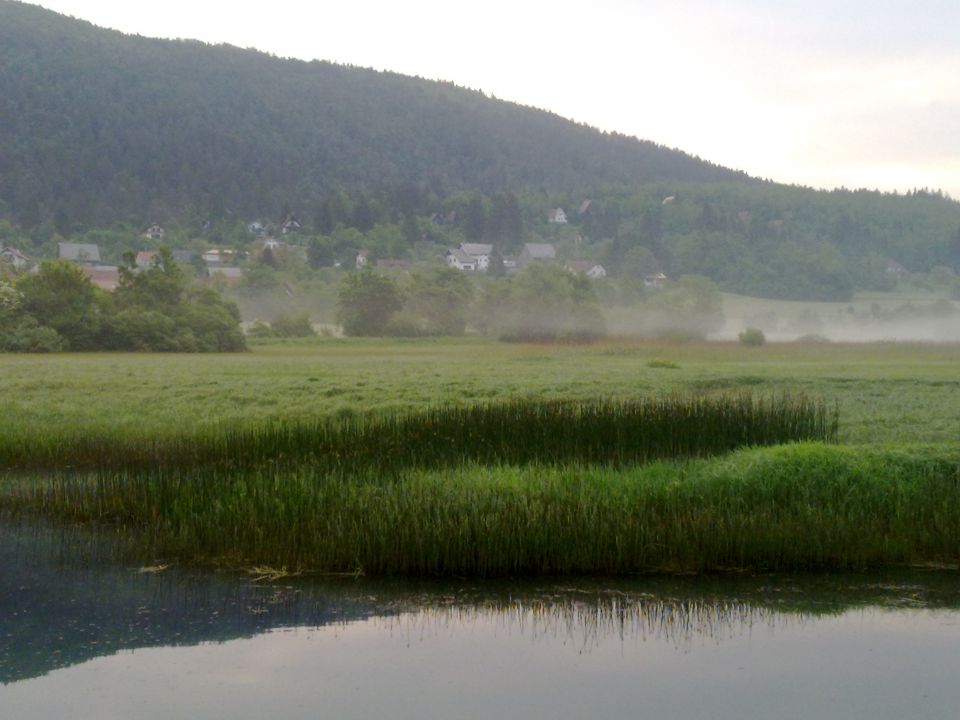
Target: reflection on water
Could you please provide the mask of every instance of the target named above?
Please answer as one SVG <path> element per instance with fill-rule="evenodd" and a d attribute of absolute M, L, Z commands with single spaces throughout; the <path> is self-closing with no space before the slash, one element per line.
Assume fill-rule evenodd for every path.
<path fill-rule="evenodd" d="M 202 718 L 227 717 L 444 717 L 955 717 L 957 662 L 960 658 L 960 589 L 956 572 L 908 571 L 881 575 L 858 575 L 509 582 L 392 583 L 303 577 L 271 584 L 253 582 L 243 576 L 170 568 L 154 573 L 113 558 L 114 547 L 86 533 L 0 525 L 0 708 L 2 717 L 138 718 L 189 715 Z"/>

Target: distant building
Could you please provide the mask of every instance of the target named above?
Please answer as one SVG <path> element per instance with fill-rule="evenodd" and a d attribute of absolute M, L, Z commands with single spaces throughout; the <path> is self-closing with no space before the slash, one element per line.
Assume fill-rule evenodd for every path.
<path fill-rule="evenodd" d="M 247 227 L 249 232 L 259 237 L 266 232 L 265 226 L 259 221 L 255 221 L 250 223 Z"/>
<path fill-rule="evenodd" d="M 665 285 L 668 278 L 664 273 L 660 272 L 658 273 L 648 274 L 643 277 L 643 281 L 644 287 L 654 289 L 662 289 Z"/>
<path fill-rule="evenodd" d="M 556 253 L 555 248 L 552 244 L 546 243 L 526 243 L 523 248 L 518 258 L 518 266 L 525 267 L 533 262 L 548 262 L 556 260 Z"/>
<path fill-rule="evenodd" d="M 26 255 L 16 248 L 9 246 L 2 246 L 0 249 L 0 260 L 12 266 L 15 271 L 20 271 L 24 270 L 29 266 L 30 262 Z"/>
<path fill-rule="evenodd" d="M 566 268 L 573 273 L 581 275 L 585 275 L 593 279 L 605 278 L 607 275 L 605 268 L 599 263 L 592 261 L 571 261 L 566 264 Z"/>
<path fill-rule="evenodd" d="M 465 253 L 460 248 L 447 250 L 446 260 L 448 267 L 467 272 L 475 272 L 479 269 L 477 259 Z"/>
<path fill-rule="evenodd" d="M 58 242 L 58 258 L 84 264 L 99 264 L 101 261 L 99 246 L 95 244 Z"/>
<path fill-rule="evenodd" d="M 676 196 L 673 195 L 664 197 L 661 204 L 664 205 L 669 205 L 674 203 L 676 199 Z"/>
<path fill-rule="evenodd" d="M 364 268 L 368 266 L 370 258 L 370 253 L 366 250 L 358 250 L 355 260 L 355 267 L 359 270 Z"/>
<path fill-rule="evenodd" d="M 158 254 L 156 251 L 139 251 L 136 256 L 135 261 L 136 268 L 145 269 L 152 267 Z"/>
<path fill-rule="evenodd" d="M 548 213 L 548 222 L 555 224 L 567 224 L 568 220 L 565 211 L 561 208 L 553 208 Z"/>
<path fill-rule="evenodd" d="M 493 251 L 493 245 L 481 243 L 462 243 L 458 248 L 448 250 L 446 256 L 447 265 L 452 268 L 469 272 L 486 272 L 489 267 L 491 255 Z"/>
<path fill-rule="evenodd" d="M 281 233 L 285 235 L 293 233 L 299 233 L 302 229 L 302 224 L 296 217 L 291 215 L 283 224 L 281 228 Z"/>
<path fill-rule="evenodd" d="M 166 233 L 165 229 L 158 224 L 154 224 L 148 228 L 143 234 L 144 236 L 156 241 L 161 240 L 165 237 Z"/>
<path fill-rule="evenodd" d="M 119 283 L 120 276 L 119 269 L 115 266 L 108 266 L 96 264 L 84 264 L 80 268 L 86 276 L 90 279 L 93 284 L 102 289 L 109 291 L 115 290 Z"/>

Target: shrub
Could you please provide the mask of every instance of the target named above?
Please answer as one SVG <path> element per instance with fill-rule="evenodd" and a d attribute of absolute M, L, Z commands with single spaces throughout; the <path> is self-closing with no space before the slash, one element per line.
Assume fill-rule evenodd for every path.
<path fill-rule="evenodd" d="M 294 316 L 280 316 L 276 318 L 271 322 L 270 327 L 273 336 L 282 338 L 311 337 L 317 335 L 306 313 L 302 313 Z"/>
<path fill-rule="evenodd" d="M 766 343 L 766 339 L 762 330 L 755 328 L 747 328 L 739 333 L 738 336 L 739 342 L 744 345 L 751 346 L 760 346 Z"/>

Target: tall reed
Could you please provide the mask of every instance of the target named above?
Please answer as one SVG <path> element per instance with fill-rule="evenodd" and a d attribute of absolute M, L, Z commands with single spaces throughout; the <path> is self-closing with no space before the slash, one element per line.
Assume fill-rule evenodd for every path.
<path fill-rule="evenodd" d="M 214 466 L 242 469 L 280 464 L 293 465 L 306 462 L 330 471 L 377 470 L 385 474 L 407 468 L 454 466 L 465 462 L 504 464 L 583 462 L 622 465 L 663 458 L 707 456 L 744 446 L 773 444 L 799 440 L 834 440 L 837 432 L 836 410 L 803 397 L 681 396 L 614 401 L 578 402 L 522 400 L 475 405 L 433 407 L 419 412 L 384 414 L 342 420 L 213 428 L 192 434 L 153 438 L 76 435 L 72 437 L 23 436 L 0 438 L 0 467 L 28 469 L 84 468 L 117 469 Z"/>
<path fill-rule="evenodd" d="M 503 575 L 585 573 L 622 574 L 649 571 L 709 571 L 734 568 L 767 569 L 852 568 L 917 561 L 957 562 L 960 557 L 960 445 L 895 449 L 802 443 L 772 448 L 744 450 L 719 458 L 619 468 L 575 465 L 467 466 L 444 470 L 410 470 L 387 482 L 377 472 L 331 473 L 307 466 L 235 472 L 216 467 L 125 472 L 63 473 L 7 491 L 2 502 L 48 515 L 82 521 L 119 523 L 136 531 L 145 551 L 157 557 L 224 562 L 230 564 L 260 563 L 333 572 L 363 571 L 375 575 Z"/>

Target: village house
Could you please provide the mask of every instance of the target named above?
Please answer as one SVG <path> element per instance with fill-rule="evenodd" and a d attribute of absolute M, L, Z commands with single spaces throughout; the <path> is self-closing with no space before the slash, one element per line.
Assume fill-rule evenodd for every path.
<path fill-rule="evenodd" d="M 556 253 L 554 245 L 547 243 L 525 243 L 518 259 L 518 264 L 521 268 L 526 267 L 534 262 L 548 262 L 556 260 Z"/>
<path fill-rule="evenodd" d="M 567 224 L 568 220 L 565 211 L 561 208 L 553 208 L 548 213 L 548 222 L 555 224 Z"/>
<path fill-rule="evenodd" d="M 16 248 L 9 246 L 3 246 L 0 249 L 0 261 L 9 265 L 17 272 L 24 270 L 29 266 L 30 262 L 26 255 Z"/>
<path fill-rule="evenodd" d="M 142 251 L 144 250 L 138 252 L 135 258 L 135 266 L 139 269 L 147 269 L 153 266 L 155 259 L 158 254 L 156 251 Z"/>
<path fill-rule="evenodd" d="M 368 266 L 370 258 L 370 254 L 368 250 L 364 250 L 360 249 L 357 253 L 355 260 L 355 266 L 358 271 Z"/>
<path fill-rule="evenodd" d="M 469 272 L 476 272 L 478 269 L 478 263 L 477 258 L 469 255 L 459 248 L 447 250 L 446 259 L 448 267 L 462 271 Z"/>
<path fill-rule="evenodd" d="M 566 269 L 578 275 L 584 275 L 594 279 L 606 278 L 607 274 L 605 268 L 597 262 L 585 260 L 579 260 L 575 261 L 569 261 L 566 265 Z"/>
<path fill-rule="evenodd" d="M 643 281 L 644 287 L 652 289 L 662 289 L 665 285 L 668 278 L 663 272 L 657 272 L 659 273 L 648 274 L 643 277 Z"/>
<path fill-rule="evenodd" d="M 237 254 L 237 250 L 230 248 L 213 248 L 204 251 L 201 255 L 202 260 L 210 267 L 219 267 L 233 263 Z"/>
<path fill-rule="evenodd" d="M 144 236 L 156 241 L 162 240 L 166 236 L 166 232 L 164 228 L 157 224 L 152 224 L 143 234 Z"/>
<path fill-rule="evenodd" d="M 281 232 L 283 235 L 301 232 L 302 228 L 302 224 L 296 217 L 291 215 L 286 220 L 281 227 Z"/>
<path fill-rule="evenodd" d="M 104 290 L 111 291 L 116 289 L 120 281 L 119 269 L 115 266 L 110 266 L 95 264 L 85 264 L 81 266 L 82 272 L 89 278 L 94 285 Z"/>
<path fill-rule="evenodd" d="M 461 243 L 459 248 L 448 250 L 446 256 L 447 265 L 452 268 L 470 272 L 486 272 L 489 268 L 491 255 L 493 251 L 493 245 L 481 243 Z"/>
<path fill-rule="evenodd" d="M 259 236 L 265 234 L 266 230 L 262 222 L 258 221 L 255 221 L 248 224 L 247 228 L 250 233 Z"/>
<path fill-rule="evenodd" d="M 98 265 L 101 261 L 100 253 L 98 245 L 94 244 L 62 242 L 58 244 L 58 258 L 82 264 L 91 264 Z"/>

